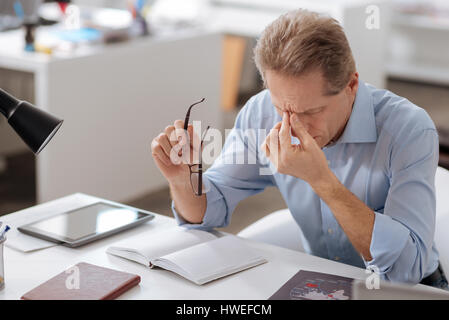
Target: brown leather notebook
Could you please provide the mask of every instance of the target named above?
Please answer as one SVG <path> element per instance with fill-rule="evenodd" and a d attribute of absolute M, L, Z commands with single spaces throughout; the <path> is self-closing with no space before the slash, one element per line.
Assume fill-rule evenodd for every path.
<path fill-rule="evenodd" d="M 109 300 L 114 299 L 131 288 L 137 285 L 140 281 L 140 276 L 90 264 L 89 263 L 81 262 L 57 275 L 23 295 L 20 299 L 29 300 Z"/>

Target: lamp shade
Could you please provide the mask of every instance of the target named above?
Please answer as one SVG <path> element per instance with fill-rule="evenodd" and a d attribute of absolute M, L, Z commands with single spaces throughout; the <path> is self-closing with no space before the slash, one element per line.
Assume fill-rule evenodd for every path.
<path fill-rule="evenodd" d="M 25 101 L 20 101 L 0 88 L 0 111 L 7 119 L 9 124 L 36 155 L 38 154 L 47 144 L 58 130 L 62 124 L 63 120 L 57 118 L 52 115 L 37 108 Z"/>

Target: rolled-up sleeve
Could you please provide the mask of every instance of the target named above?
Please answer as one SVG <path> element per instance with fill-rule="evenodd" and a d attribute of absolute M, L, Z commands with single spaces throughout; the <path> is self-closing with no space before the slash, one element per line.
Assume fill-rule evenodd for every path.
<path fill-rule="evenodd" d="M 222 151 L 219 157 L 215 160 L 213 165 L 203 174 L 203 180 L 206 190 L 207 208 L 202 223 L 196 224 L 191 224 L 187 222 L 177 213 L 172 201 L 172 210 L 178 224 L 188 228 L 194 228 L 208 230 L 217 227 L 226 227 L 230 222 L 232 213 L 239 202 L 248 197 L 263 191 L 266 187 L 274 185 L 274 181 L 271 175 L 267 175 L 261 174 L 261 169 L 265 166 L 259 162 L 258 152 L 262 137 L 258 131 L 254 113 L 250 110 L 258 106 L 251 98 L 247 104 L 240 112 L 236 120 L 235 125 L 227 137 Z"/>
<path fill-rule="evenodd" d="M 399 144 L 395 143 L 392 148 L 390 170 L 390 187 L 385 205 L 382 211 L 375 212 L 375 218 L 370 247 L 372 261 L 365 261 L 366 266 L 378 272 L 387 280 L 402 282 L 419 283 L 426 274 L 431 256 L 435 229 L 435 212 L 436 208 L 434 183 L 436 170 L 438 163 L 438 136 L 435 129 L 426 129 L 409 136 Z"/>

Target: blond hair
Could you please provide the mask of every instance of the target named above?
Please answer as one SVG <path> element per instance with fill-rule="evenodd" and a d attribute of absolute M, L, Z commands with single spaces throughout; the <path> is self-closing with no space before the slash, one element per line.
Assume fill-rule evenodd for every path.
<path fill-rule="evenodd" d="M 310 71 L 320 70 L 328 84 L 324 94 L 331 95 L 340 92 L 348 83 L 352 74 L 356 71 L 354 59 L 348 42 L 342 27 L 335 19 L 310 11 L 299 9 L 285 14 L 281 16 L 265 28 L 254 50 L 254 60 L 265 84 L 264 71 L 271 70 L 289 76 L 299 76 Z"/>

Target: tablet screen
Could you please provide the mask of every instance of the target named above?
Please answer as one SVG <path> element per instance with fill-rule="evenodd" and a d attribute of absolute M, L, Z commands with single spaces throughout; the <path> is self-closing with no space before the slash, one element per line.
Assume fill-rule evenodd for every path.
<path fill-rule="evenodd" d="M 28 225 L 27 229 L 42 233 L 49 235 L 54 235 L 62 239 L 73 241 L 92 235 L 104 233 L 132 223 L 140 219 L 149 215 L 133 209 L 117 206 L 102 202 L 94 204 L 57 215 Z"/>

